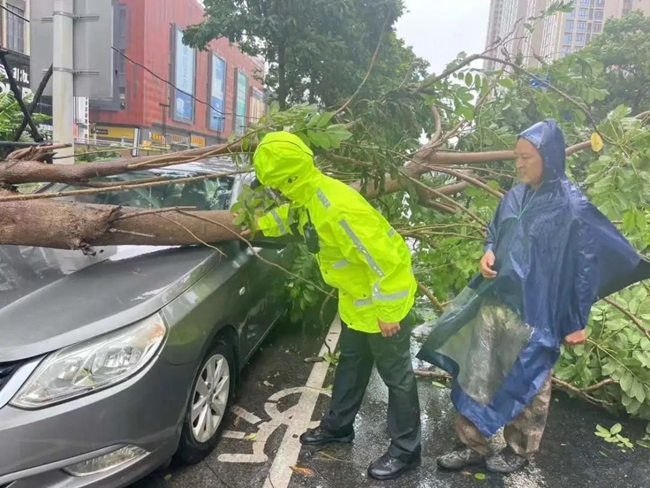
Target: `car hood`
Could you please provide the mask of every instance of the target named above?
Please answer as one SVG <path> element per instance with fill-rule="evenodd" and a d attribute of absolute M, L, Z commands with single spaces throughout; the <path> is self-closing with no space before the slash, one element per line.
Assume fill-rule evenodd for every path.
<path fill-rule="evenodd" d="M 37 356 L 111 331 L 138 321 L 154 313 L 172 300 L 218 262 L 216 251 L 206 248 L 123 246 L 96 248 L 96 256 L 85 256 L 82 252 L 28 247 L 0 246 L 0 362 L 20 360 Z"/>

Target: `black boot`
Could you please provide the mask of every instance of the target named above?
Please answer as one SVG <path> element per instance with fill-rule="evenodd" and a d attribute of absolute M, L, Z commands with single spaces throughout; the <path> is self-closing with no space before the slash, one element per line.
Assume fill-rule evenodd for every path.
<path fill-rule="evenodd" d="M 529 463 L 528 459 L 518 455 L 509 447 L 507 447 L 500 452 L 488 458 L 486 462 L 486 467 L 488 471 L 501 474 L 511 474 L 525 467 Z"/>
<path fill-rule="evenodd" d="M 342 444 L 351 443 L 354 439 L 355 435 L 353 431 L 351 433 L 340 435 L 342 434 L 331 432 L 320 427 L 308 430 L 300 436 L 301 443 L 305 446 L 318 447 L 333 443 L 344 443 Z"/>
<path fill-rule="evenodd" d="M 371 478 L 382 481 L 393 480 L 398 478 L 406 472 L 414 469 L 420 466 L 421 462 L 421 457 L 419 456 L 412 458 L 409 462 L 405 462 L 392 456 L 388 452 L 370 465 L 368 469 L 368 474 Z"/>
<path fill-rule="evenodd" d="M 482 464 L 484 461 L 484 457 L 478 453 L 467 447 L 462 447 L 437 459 L 438 466 L 444 469 L 454 471 L 459 471 L 467 467 Z"/>

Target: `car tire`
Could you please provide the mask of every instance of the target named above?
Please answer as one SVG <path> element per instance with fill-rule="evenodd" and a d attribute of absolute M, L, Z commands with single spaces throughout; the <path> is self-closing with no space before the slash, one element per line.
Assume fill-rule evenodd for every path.
<path fill-rule="evenodd" d="M 235 361 L 233 349 L 229 344 L 218 343 L 206 354 L 200 366 L 190 394 L 178 450 L 175 456 L 183 463 L 189 465 L 199 463 L 212 452 L 218 442 L 226 423 L 225 418 L 233 400 L 235 387 Z"/>

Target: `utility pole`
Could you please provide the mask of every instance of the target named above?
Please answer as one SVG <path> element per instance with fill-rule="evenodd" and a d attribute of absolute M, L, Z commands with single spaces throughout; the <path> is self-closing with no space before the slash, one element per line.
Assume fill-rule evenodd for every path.
<path fill-rule="evenodd" d="M 55 143 L 62 143 L 73 144 L 70 148 L 58 150 L 58 156 L 62 158 L 55 160 L 63 164 L 74 164 L 74 136 L 73 132 L 74 122 L 74 58 L 73 54 L 74 0 L 54 0 L 53 23 L 53 139 Z"/>

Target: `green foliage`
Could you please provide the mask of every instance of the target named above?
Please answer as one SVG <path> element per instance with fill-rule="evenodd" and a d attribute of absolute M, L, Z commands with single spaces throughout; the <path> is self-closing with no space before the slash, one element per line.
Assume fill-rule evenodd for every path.
<path fill-rule="evenodd" d="M 365 76 L 380 38 L 382 43 L 374 69 L 374 75 L 359 95 L 360 98 L 374 98 L 389 87 L 396 87 L 404 81 L 412 80 L 424 75 L 427 63 L 416 56 L 411 49 L 395 36 L 391 28 L 404 11 L 403 0 L 378 0 L 371 2 L 360 0 L 254 0 L 246 2 L 231 0 L 205 0 L 206 18 L 201 24 L 191 26 L 185 31 L 184 42 L 203 49 L 212 39 L 225 36 L 248 54 L 263 57 L 271 69 L 264 80 L 284 110 L 288 103 L 316 103 L 326 107 L 340 103 L 353 94 Z"/>
<path fill-rule="evenodd" d="M 601 116 L 605 116 L 608 112 L 620 105 L 626 105 L 635 113 L 648 109 L 650 103 L 650 17 L 644 16 L 642 12 L 635 11 L 619 19 L 611 19 L 606 22 L 603 32 L 581 52 L 580 56 L 588 57 L 597 61 L 603 65 L 605 69 L 604 75 L 597 80 L 596 87 L 607 90 L 609 94 L 605 100 L 595 106 Z"/>
<path fill-rule="evenodd" d="M 644 330 L 650 323 L 650 304 L 647 285 L 639 284 L 621 292 L 611 298 L 636 318 L 638 324 L 631 320 L 629 316 L 606 302 L 600 302 L 594 306 L 587 331 L 590 337 L 586 345 L 563 349 L 562 357 L 556 368 L 556 373 L 559 378 L 583 389 L 606 380 L 611 382 L 591 393 L 594 398 L 616 408 L 624 408 L 629 414 L 650 420 L 650 340 Z M 578 182 L 594 204 L 608 217 L 619 224 L 621 231 L 640 252 L 646 252 L 650 241 L 646 217 L 650 192 L 650 167 L 648 163 L 648 132 L 641 122 L 628 116 L 630 110 L 625 107 L 618 107 L 599 125 L 599 131 L 610 141 L 603 153 L 592 156 L 592 160 L 583 170 L 584 180 Z"/>
<path fill-rule="evenodd" d="M 289 313 L 289 319 L 294 323 L 300 322 L 303 318 L 307 310 L 320 304 L 326 297 L 315 287 L 317 286 L 323 289 L 328 289 L 323 281 L 316 261 L 313 256 L 308 251 L 304 244 L 298 244 L 298 249 L 297 256 L 291 269 L 291 273 L 302 278 L 302 280 L 293 276 L 288 276 L 286 287 L 286 298 L 290 306 Z"/>
<path fill-rule="evenodd" d="M 624 453 L 628 449 L 633 450 L 634 446 L 631 441 L 627 438 L 621 435 L 622 429 L 622 425 L 617 423 L 609 430 L 605 428 L 600 425 L 597 425 L 597 429 L 595 435 L 602 438 L 607 442 L 615 445 L 620 448 Z"/>
<path fill-rule="evenodd" d="M 349 111 L 334 118 L 332 110 L 324 111 L 321 99 L 309 104 L 299 103 L 284 111 L 276 103 L 258 125 L 249 129 L 242 142 L 246 153 L 267 132 L 289 128 L 314 150 L 320 170 L 345 182 L 357 182 L 363 192 L 375 185 L 383 189 L 389 180 L 399 179 L 404 191 L 385 194 L 370 201 L 412 245 L 415 275 L 444 303 L 464 288 L 476 271 L 483 252 L 484 231 L 500 199 L 471 184 L 446 198 L 434 196 L 433 203 L 424 198 L 422 185 L 437 189 L 463 181 L 442 171 L 416 175 L 416 181 L 404 176 L 404 169 L 421 146 L 420 135 L 432 136 L 435 126 L 431 108 L 434 104 L 441 116 L 442 134 L 454 131 L 453 137 L 442 140 L 440 151 L 474 153 L 512 149 L 520 132 L 538 121 L 551 117 L 559 120 L 569 145 L 588 141 L 596 130 L 606 143 L 602 151 L 583 150 L 568 159 L 568 174 L 602 212 L 615 223 L 640 253 L 647 253 L 650 245 L 649 215 L 650 189 L 650 133 L 645 120 L 637 120 L 629 98 L 617 98 L 611 66 L 602 54 L 587 50 L 532 71 L 532 77 L 551 80 L 552 87 L 532 87 L 530 74 L 484 71 L 472 68 L 463 52 L 448 65 L 449 76 L 428 78 L 425 90 L 416 84 L 419 76 L 389 82 L 382 78 L 382 65 L 369 77 L 370 96 L 360 96 Z M 588 343 L 572 348 L 564 347 L 555 372 L 558 378 L 569 383 L 577 393 L 612 410 L 619 410 L 650 420 L 650 339 L 645 331 L 650 325 L 648 288 L 641 283 L 611 297 L 626 313 L 604 301 L 595 305 L 587 331 Z M 455 165 L 494 190 L 507 191 L 516 183 L 513 161 Z M 300 320 L 301 314 L 323 296 L 302 281 L 291 277 L 287 289 L 293 321 Z M 252 228 L 255 216 L 274 203 L 263 194 L 245 194 L 237 208 L 241 224 Z M 321 279 L 314 259 L 303 249 L 292 271 L 321 287 Z M 633 16 L 614 26 L 642 26 L 615 41 L 626 45 L 627 36 L 650 36 L 650 29 L 641 29 L 646 21 Z M 348 81 L 341 81 L 340 93 L 351 91 Z M 640 50 L 636 63 L 640 63 L 650 50 Z M 305 100 L 298 87 L 292 100 Z M 639 105 L 639 111 L 650 109 L 650 100 Z M 248 154 L 241 155 L 241 164 L 249 165 Z M 364 77 L 368 62 L 356 74 Z M 328 60 L 334 74 L 339 65 Z M 610 50 L 636 47 L 619 45 Z M 567 9 L 560 1 L 554 8 Z"/>
<path fill-rule="evenodd" d="M 0 96 L 0 140 L 7 141 L 13 139 L 15 133 L 23 119 L 23 115 L 17 101 L 12 93 L 2 93 Z M 33 118 L 36 124 L 40 123 L 48 119 L 41 114 L 34 114 Z M 27 141 L 31 139 L 27 130 L 20 140 Z M 29 104 L 31 100 L 31 96 L 25 97 L 25 103 Z"/>

